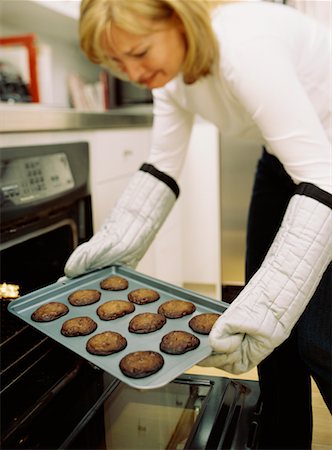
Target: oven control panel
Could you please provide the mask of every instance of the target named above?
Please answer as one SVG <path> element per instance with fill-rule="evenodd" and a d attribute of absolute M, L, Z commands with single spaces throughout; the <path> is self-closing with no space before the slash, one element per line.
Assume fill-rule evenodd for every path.
<path fill-rule="evenodd" d="M 2 202 L 8 201 L 13 204 L 20 205 L 51 197 L 69 190 L 75 185 L 72 173 L 67 157 L 66 153 L 55 153 L 55 154 L 6 160 L 1 160 L 0 172 L 1 178 L 0 183 Z"/>

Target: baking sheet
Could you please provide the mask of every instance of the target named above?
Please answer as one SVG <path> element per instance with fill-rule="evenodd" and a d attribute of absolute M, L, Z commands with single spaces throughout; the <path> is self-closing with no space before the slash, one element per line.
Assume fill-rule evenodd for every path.
<path fill-rule="evenodd" d="M 74 279 L 63 278 L 55 283 L 14 300 L 9 305 L 8 310 L 32 326 L 79 355 L 132 387 L 140 389 L 154 389 L 167 384 L 201 360 L 209 355 L 211 351 L 208 341 L 208 336 L 193 332 L 188 324 L 189 320 L 197 314 L 213 312 L 222 313 L 227 307 L 226 303 L 203 296 L 196 293 L 150 277 L 123 266 L 112 266 Z M 129 321 L 137 314 L 145 312 L 156 312 L 161 304 L 170 299 L 178 299 L 190 301 L 196 305 L 196 311 L 192 314 L 179 319 L 168 319 L 165 325 L 159 330 L 146 334 L 135 334 L 128 331 Z M 100 320 L 96 312 L 97 308 L 104 302 L 121 299 L 128 300 L 127 296 L 130 291 L 139 288 L 149 288 L 158 291 L 161 297 L 158 301 L 144 305 L 135 305 L 135 311 L 116 320 L 106 321 Z M 150 350 L 159 352 L 163 356 L 165 363 L 162 369 L 156 373 L 145 378 L 137 379 L 126 377 L 119 368 L 119 362 L 128 353 L 142 350 Z M 94 335 L 104 331 L 115 331 L 121 334 L 127 339 L 128 345 L 123 351 L 107 356 L 99 356 L 90 354 L 86 349 L 86 342 Z M 200 340 L 199 348 L 181 355 L 168 355 L 159 350 L 160 341 L 164 335 L 173 330 L 184 330 L 196 335 Z M 63 323 L 69 319 L 82 316 L 89 316 L 96 322 L 98 326 L 94 333 L 86 336 L 70 337 L 63 336 L 60 331 Z M 69 308 L 69 313 L 51 322 L 36 322 L 31 319 L 31 315 L 39 306 L 52 301 L 61 302 L 66 304 Z M 76 307 L 71 305 L 68 300 L 68 295 L 79 289 L 96 289 L 101 292 L 101 300 L 91 305 Z M 112 275 L 118 275 L 128 279 L 129 285 L 126 290 L 118 291 L 108 291 L 100 289 L 100 281 Z"/>

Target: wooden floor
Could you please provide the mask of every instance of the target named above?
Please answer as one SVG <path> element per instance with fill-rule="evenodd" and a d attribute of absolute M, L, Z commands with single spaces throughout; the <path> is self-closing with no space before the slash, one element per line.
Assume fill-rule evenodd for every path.
<path fill-rule="evenodd" d="M 313 381 L 313 416 L 314 420 L 313 439 L 313 450 L 332 450 L 332 419 L 330 414 L 323 400 L 315 383 Z"/>

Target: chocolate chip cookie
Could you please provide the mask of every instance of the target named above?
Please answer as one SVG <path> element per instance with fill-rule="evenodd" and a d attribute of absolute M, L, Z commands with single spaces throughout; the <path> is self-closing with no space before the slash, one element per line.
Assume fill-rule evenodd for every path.
<path fill-rule="evenodd" d="M 99 301 L 101 297 L 101 293 L 97 290 L 93 289 L 82 289 L 74 292 L 69 295 L 68 300 L 71 305 L 76 306 L 84 306 L 89 305 L 95 303 Z"/>
<path fill-rule="evenodd" d="M 158 313 L 162 314 L 166 317 L 172 319 L 180 318 L 184 316 L 192 314 L 196 309 L 195 305 L 193 303 L 186 301 L 175 299 L 167 301 L 161 305 L 158 309 Z"/>
<path fill-rule="evenodd" d="M 124 300 L 112 300 L 100 305 L 97 309 L 97 314 L 101 320 L 114 320 L 132 312 L 135 311 L 135 306 L 131 302 Z"/>
<path fill-rule="evenodd" d="M 34 311 L 31 316 L 31 319 L 37 322 L 47 322 L 55 320 L 63 316 L 69 312 L 69 308 L 64 304 L 60 302 L 50 302 L 41 306 Z"/>
<path fill-rule="evenodd" d="M 97 324 L 94 320 L 89 317 L 77 317 L 68 320 L 63 323 L 61 330 L 61 334 L 67 337 L 84 336 L 92 333 L 97 328 Z"/>
<path fill-rule="evenodd" d="M 160 329 L 164 326 L 166 322 L 166 318 L 162 314 L 156 313 L 152 313 L 146 312 L 148 313 L 143 313 L 139 314 L 132 318 L 129 323 L 128 330 L 133 333 L 142 334 L 153 332 Z"/>
<path fill-rule="evenodd" d="M 100 287 L 105 290 L 116 291 L 124 290 L 128 288 L 128 280 L 120 276 L 115 275 L 111 275 L 113 276 L 108 277 L 100 282 Z"/>
<path fill-rule="evenodd" d="M 163 367 L 164 363 L 164 359 L 160 353 L 152 351 L 136 351 L 129 354 L 122 358 L 119 365 L 121 372 L 128 377 L 135 378 L 142 378 L 147 377 L 159 371 Z"/>
<path fill-rule="evenodd" d="M 160 345 L 160 350 L 166 353 L 175 355 L 179 355 L 195 349 L 200 345 L 200 341 L 197 337 L 192 334 L 185 331 L 171 331 L 162 338 Z"/>
<path fill-rule="evenodd" d="M 118 352 L 122 350 L 127 346 L 127 342 L 126 338 L 119 333 L 110 331 L 106 331 L 93 336 L 87 341 L 86 348 L 89 353 L 96 355 L 104 356 L 112 354 Z"/>
<path fill-rule="evenodd" d="M 214 313 L 205 313 L 194 316 L 189 322 L 189 325 L 192 330 L 198 333 L 206 335 L 209 334 L 213 326 L 216 321 L 221 315 L 222 314 Z"/>
<path fill-rule="evenodd" d="M 154 290 L 146 288 L 140 288 L 135 290 L 134 290 L 129 293 L 128 296 L 129 301 L 139 305 L 142 305 L 154 302 L 160 298 L 160 296 L 158 292 Z"/>

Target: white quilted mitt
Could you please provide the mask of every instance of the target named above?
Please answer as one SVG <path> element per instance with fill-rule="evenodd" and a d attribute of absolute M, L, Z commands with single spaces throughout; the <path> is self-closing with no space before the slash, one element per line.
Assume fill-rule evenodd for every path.
<path fill-rule="evenodd" d="M 76 248 L 68 260 L 65 267 L 65 274 L 69 277 L 74 277 L 96 269 L 108 266 L 115 263 L 122 264 L 135 268 L 138 263 L 145 253 L 173 206 L 179 193 L 176 182 L 170 177 L 148 164 L 144 164 L 141 168 L 133 177 L 124 192 L 99 231 L 87 242 L 82 244 Z"/>
<path fill-rule="evenodd" d="M 237 298 L 217 321 L 210 333 L 209 341 L 213 351 L 211 356 L 200 362 L 200 366 L 214 366 L 235 374 L 244 373 L 257 365 L 288 337 L 316 289 L 324 272 L 332 258 L 332 212 L 328 204 L 331 204 L 331 195 L 321 190 L 329 201 L 324 204 L 314 198 L 303 195 L 294 195 L 291 199 L 279 231 L 262 265 Z"/>

